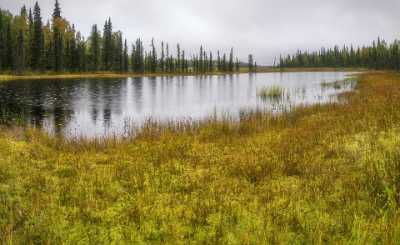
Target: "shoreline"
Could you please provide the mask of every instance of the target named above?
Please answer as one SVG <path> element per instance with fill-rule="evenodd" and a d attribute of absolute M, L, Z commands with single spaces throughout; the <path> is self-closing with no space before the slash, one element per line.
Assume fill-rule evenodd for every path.
<path fill-rule="evenodd" d="M 211 76 L 230 75 L 234 75 L 250 73 L 246 70 L 242 70 L 242 71 L 230 73 L 215 72 L 209 73 L 146 73 L 142 74 L 134 73 L 119 73 L 107 72 L 85 73 L 46 74 L 46 73 L 41 74 L 39 73 L 36 74 L 18 75 L 0 74 L 0 82 L 4 81 L 27 80 L 55 79 L 57 80 L 62 79 L 71 79 L 94 78 L 117 78 L 140 77 L 148 77 L 171 76 Z M 293 72 L 338 72 L 342 71 L 347 72 L 368 71 L 367 69 L 347 68 L 282 68 L 284 69 L 276 68 L 259 68 L 255 74 L 260 73 L 270 73 Z"/>

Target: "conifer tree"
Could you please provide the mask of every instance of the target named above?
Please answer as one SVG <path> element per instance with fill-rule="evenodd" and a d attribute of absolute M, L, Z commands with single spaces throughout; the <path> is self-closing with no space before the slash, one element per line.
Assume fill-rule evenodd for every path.
<path fill-rule="evenodd" d="M 208 64 L 209 66 L 208 68 L 209 72 L 213 72 L 214 71 L 213 56 L 211 50 L 209 56 L 209 60 Z"/>
<path fill-rule="evenodd" d="M 224 53 L 222 61 L 222 70 L 223 72 L 227 72 L 228 69 L 227 60 L 226 54 Z"/>
<path fill-rule="evenodd" d="M 103 69 L 106 71 L 110 71 L 112 67 L 113 61 L 113 46 L 112 41 L 113 43 L 112 32 L 112 27 L 111 18 L 109 18 L 105 23 L 104 27 L 103 38 L 103 42 L 102 61 Z"/>
<path fill-rule="evenodd" d="M 232 47 L 230 51 L 229 62 L 229 66 L 228 64 L 229 68 L 229 72 L 233 72 L 234 70 L 234 60 L 233 53 L 233 49 Z"/>
<path fill-rule="evenodd" d="M 53 19 L 60 18 L 61 18 L 61 11 L 60 6 L 58 0 L 56 0 L 55 3 L 55 7 L 53 13 Z"/>
<path fill-rule="evenodd" d="M 181 68 L 180 68 L 182 73 L 185 73 L 185 67 L 186 63 L 185 50 L 183 50 L 182 53 L 181 64 Z"/>
<path fill-rule="evenodd" d="M 154 73 L 157 71 L 157 54 L 155 45 L 154 41 L 154 37 L 151 42 L 151 50 L 152 48 L 151 53 L 150 62 L 151 62 L 150 66 L 151 68 L 151 72 Z"/>
<path fill-rule="evenodd" d="M 5 59 L 4 48 L 4 41 L 5 43 L 3 32 L 5 28 L 4 27 L 3 13 L 0 8 L 0 71 L 4 70 L 3 69 L 3 64 Z"/>
<path fill-rule="evenodd" d="M 56 0 L 53 15 L 53 34 L 54 52 L 53 54 L 55 59 L 55 63 L 54 65 L 55 71 L 59 72 L 63 70 L 63 48 L 64 50 L 63 43 L 64 45 L 63 38 L 63 34 L 61 28 L 62 23 L 61 16 L 61 12 L 58 0 Z"/>
<path fill-rule="evenodd" d="M 90 38 L 90 46 L 89 50 L 90 62 L 90 69 L 93 71 L 98 71 L 100 67 L 100 40 L 101 38 L 96 24 L 92 28 L 92 30 Z"/>
<path fill-rule="evenodd" d="M 220 51 L 218 51 L 217 54 L 217 68 L 218 72 L 221 72 L 221 62 Z"/>
<path fill-rule="evenodd" d="M 139 73 L 143 73 L 145 68 L 144 65 L 144 53 L 142 41 L 139 39 L 137 39 L 136 42 L 135 49 L 134 47 L 135 52 L 134 67 L 134 71 Z"/>
<path fill-rule="evenodd" d="M 16 51 L 15 70 L 17 74 L 21 74 L 25 69 L 25 56 L 24 37 L 24 33 L 22 29 L 20 29 L 18 34 L 16 50 Z"/>
<path fill-rule="evenodd" d="M 249 72 L 253 72 L 254 70 L 254 61 L 253 56 L 254 55 L 250 54 L 248 60 L 248 68 Z"/>
<path fill-rule="evenodd" d="M 113 45 L 112 43 L 113 49 L 111 50 L 115 51 L 112 53 L 113 61 L 113 70 L 115 71 L 122 72 L 123 70 L 123 48 L 122 33 L 120 32 L 115 32 L 112 39 L 113 41 Z"/>
<path fill-rule="evenodd" d="M 177 45 L 177 55 L 176 64 L 178 68 L 178 73 L 181 66 L 181 49 L 179 43 Z"/>
<path fill-rule="evenodd" d="M 166 55 L 167 59 L 166 64 L 166 70 L 167 72 L 171 72 L 171 64 L 169 54 L 169 45 L 167 42 L 166 47 Z"/>
<path fill-rule="evenodd" d="M 34 14 L 33 23 L 33 37 L 31 51 L 32 58 L 31 63 L 33 69 L 36 70 L 41 69 L 40 64 L 42 59 L 43 49 L 44 48 L 43 43 L 43 37 L 42 24 L 41 11 L 38 2 L 36 2 L 34 7 L 34 11 L 33 16 Z"/>
<path fill-rule="evenodd" d="M 12 36 L 11 24 L 12 23 L 8 22 L 6 30 L 5 47 L 6 56 L 5 63 L 5 67 L 7 70 L 11 70 L 13 68 L 14 60 L 14 52 Z"/>
<path fill-rule="evenodd" d="M 129 68 L 129 63 L 128 46 L 126 38 L 124 43 L 123 60 L 123 70 L 124 72 L 128 72 Z"/>
<path fill-rule="evenodd" d="M 164 46 L 164 42 L 161 42 L 161 52 L 160 65 L 160 69 L 163 74 L 165 71 L 165 53 Z"/>
<path fill-rule="evenodd" d="M 203 46 L 200 47 L 199 60 L 199 70 L 201 73 L 204 72 L 204 64 L 203 53 L 204 55 L 203 50 Z"/>

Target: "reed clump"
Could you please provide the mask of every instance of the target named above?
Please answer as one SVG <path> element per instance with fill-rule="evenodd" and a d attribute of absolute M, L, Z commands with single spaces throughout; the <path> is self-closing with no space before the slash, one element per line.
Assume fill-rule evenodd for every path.
<path fill-rule="evenodd" d="M 269 100 L 267 99 L 274 100 L 279 100 L 283 98 L 285 94 L 285 89 L 280 86 L 276 85 L 273 85 L 269 87 L 264 87 L 260 89 L 257 93 L 258 97 L 259 97 L 263 100 Z"/>

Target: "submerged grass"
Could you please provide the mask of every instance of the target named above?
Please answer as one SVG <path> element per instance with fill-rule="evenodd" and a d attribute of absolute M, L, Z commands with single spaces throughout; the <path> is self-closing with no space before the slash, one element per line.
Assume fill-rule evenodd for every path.
<path fill-rule="evenodd" d="M 220 244 L 313 243 L 396 244 L 400 239 L 400 75 L 393 73 L 372 73 L 360 76 L 357 92 L 343 95 L 344 103 L 305 107 L 277 116 L 261 113 L 243 113 L 240 122 L 210 120 L 196 125 L 180 124 L 167 127 L 149 123 L 135 138 L 112 138 L 93 140 L 70 140 L 49 136 L 32 129 L 2 129 L 0 135 L 0 238 L 2 243 L 11 244 L 121 244 L 125 243 L 154 244 Z"/>

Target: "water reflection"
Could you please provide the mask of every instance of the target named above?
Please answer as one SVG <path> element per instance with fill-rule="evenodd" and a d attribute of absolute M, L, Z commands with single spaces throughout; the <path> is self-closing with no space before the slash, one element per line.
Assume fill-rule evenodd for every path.
<path fill-rule="evenodd" d="M 240 111 L 250 109 L 265 109 L 277 112 L 288 110 L 294 105 L 324 103 L 338 100 L 336 94 L 354 89 L 354 82 L 345 79 L 347 73 L 337 72 L 325 72 L 323 73 L 284 73 L 183 77 L 159 77 L 116 79 L 87 79 L 55 81 L 51 80 L 19 81 L 10 81 L 0 85 L 0 123 L 18 120 L 39 127 L 44 128 L 50 132 L 70 136 L 100 136 L 111 133 L 122 134 L 126 131 L 127 125 L 134 123 L 139 125 L 149 118 L 164 121 L 168 120 L 201 119 L 215 114 L 219 116 L 228 114 L 235 118 L 239 117 Z M 258 89 L 269 86 L 281 86 L 285 91 L 285 95 L 278 100 L 261 100 L 257 95 Z M 334 83 L 340 80 L 346 80 L 341 83 Z"/>

